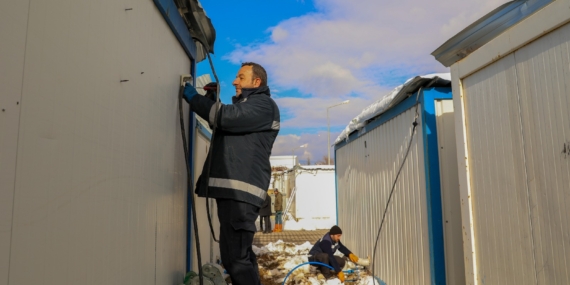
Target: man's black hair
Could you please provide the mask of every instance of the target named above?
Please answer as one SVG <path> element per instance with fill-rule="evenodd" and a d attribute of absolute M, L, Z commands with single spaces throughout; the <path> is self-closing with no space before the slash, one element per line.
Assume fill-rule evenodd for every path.
<path fill-rule="evenodd" d="M 261 80 L 260 86 L 267 86 L 267 74 L 264 68 L 260 65 L 256 63 L 252 62 L 245 62 L 240 66 L 252 66 L 253 79 L 258 78 L 262 79 Z"/>

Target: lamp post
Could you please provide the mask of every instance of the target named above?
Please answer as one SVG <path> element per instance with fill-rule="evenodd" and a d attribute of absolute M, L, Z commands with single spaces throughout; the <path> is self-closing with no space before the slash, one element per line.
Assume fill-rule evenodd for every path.
<path fill-rule="evenodd" d="M 309 143 L 304 144 L 300 146 L 296 147 L 292 149 L 292 156 L 293 164 L 292 168 L 294 168 L 295 164 L 294 158 L 294 154 L 295 150 L 299 149 L 300 148 L 305 148 L 309 145 L 308 144 Z"/>
<path fill-rule="evenodd" d="M 330 128 L 329 113 L 329 109 L 334 107 L 342 105 L 347 104 L 351 101 L 349 100 L 347 100 L 340 103 L 327 107 L 327 116 L 328 134 L 328 142 L 327 146 L 328 150 L 328 165 L 330 165 L 330 151 L 331 147 L 330 140 Z"/>

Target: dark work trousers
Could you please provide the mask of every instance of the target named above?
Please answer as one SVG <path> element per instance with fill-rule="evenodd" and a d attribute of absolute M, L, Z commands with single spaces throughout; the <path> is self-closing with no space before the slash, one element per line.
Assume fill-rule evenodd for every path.
<path fill-rule="evenodd" d="M 263 217 L 260 217 L 260 223 L 259 221 L 260 225 L 260 231 L 263 231 L 264 233 L 263 222 Z"/>
<path fill-rule="evenodd" d="M 233 200 L 225 199 L 217 199 L 218 216 L 220 224 L 220 234 L 219 243 L 222 262 L 224 266 L 231 278 L 233 285 L 261 285 L 260 281 L 258 265 L 255 254 L 252 249 L 253 238 L 256 230 L 255 222 L 259 214 L 259 208 L 250 204 Z"/>
<path fill-rule="evenodd" d="M 325 253 L 319 253 L 317 254 L 308 258 L 308 260 L 312 262 L 314 261 L 319 262 L 330 265 L 332 266 L 329 259 L 329 254 Z M 336 272 L 325 266 L 317 265 L 316 265 L 325 278 L 331 278 Z M 340 257 L 338 256 L 334 256 L 341 270 L 345 265 L 345 258 Z"/>
<path fill-rule="evenodd" d="M 264 233 L 271 233 L 272 231 L 272 227 L 271 223 L 270 216 L 262 216 L 263 221 L 264 219 L 265 228 Z"/>

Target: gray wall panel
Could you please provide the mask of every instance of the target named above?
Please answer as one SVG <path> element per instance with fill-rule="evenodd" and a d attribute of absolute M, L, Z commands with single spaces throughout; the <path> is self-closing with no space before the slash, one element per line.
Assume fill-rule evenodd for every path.
<path fill-rule="evenodd" d="M 178 75 L 190 72 L 190 62 L 152 1 L 32 1 L 30 8 L 19 135 L 9 284 L 178 284 L 184 276 L 186 237 L 186 181 L 177 110 Z"/>
<path fill-rule="evenodd" d="M 22 87 L 27 29 L 29 1 L 9 0 L 0 2 L 0 58 L 0 110 L 0 231 L 0 285 L 6 285 L 8 281 L 10 248 L 11 242 L 13 201 L 14 197 L 19 124 L 20 110 L 20 104 L 22 93 Z"/>

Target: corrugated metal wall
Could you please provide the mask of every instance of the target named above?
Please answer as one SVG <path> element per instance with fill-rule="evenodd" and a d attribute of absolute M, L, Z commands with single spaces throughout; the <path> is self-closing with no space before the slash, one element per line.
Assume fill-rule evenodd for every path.
<path fill-rule="evenodd" d="M 570 209 L 569 205 L 570 173 L 570 159 L 568 149 L 570 137 L 570 24 L 560 28 L 463 80 L 471 183 L 478 277 L 480 282 L 486 284 L 570 284 Z"/>
<path fill-rule="evenodd" d="M 371 257 L 379 225 L 393 181 L 404 156 L 411 133 L 411 123 L 414 119 L 415 113 L 413 107 L 377 128 L 372 130 L 337 150 L 336 154 L 337 168 L 339 225 L 343 230 L 343 242 L 353 251 L 363 257 L 367 256 Z M 431 284 L 428 226 L 425 176 L 424 165 L 424 151 L 422 145 L 422 129 L 418 128 L 407 160 L 400 176 L 378 245 L 375 267 L 375 274 L 390 285 L 407 284 Z"/>
<path fill-rule="evenodd" d="M 179 75 L 190 72 L 190 61 L 152 1 L 11 1 L 0 2 L 0 54 L 3 73 L 0 80 L 2 107 L 9 105 L 0 120 L 1 155 L 0 202 L 0 284 L 179 284 L 185 272 L 186 224 L 186 175 L 178 123 L 177 100 Z"/>
<path fill-rule="evenodd" d="M 205 198 L 201 198 L 194 194 L 198 223 L 202 263 L 215 262 L 220 256 L 219 246 L 212 238 L 207 216 L 206 200 Z M 210 139 L 197 132 L 196 133 L 194 146 L 194 176 L 196 181 L 202 172 L 204 164 L 206 160 L 208 151 L 210 144 Z M 210 209 L 212 225 L 217 239 L 219 239 L 219 221 L 217 217 L 217 205 L 213 199 L 209 199 L 210 203 Z M 190 237 L 192 240 L 192 270 L 198 273 L 198 267 L 195 234 L 193 224 L 192 227 L 192 236 Z"/>

